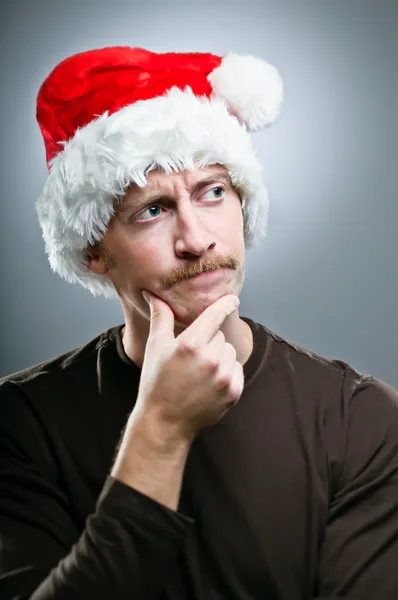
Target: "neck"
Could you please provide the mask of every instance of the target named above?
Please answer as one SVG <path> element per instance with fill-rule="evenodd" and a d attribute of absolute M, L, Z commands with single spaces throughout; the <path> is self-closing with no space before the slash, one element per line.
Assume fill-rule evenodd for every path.
<path fill-rule="evenodd" d="M 122 331 L 122 340 L 125 352 L 132 362 L 141 368 L 143 364 L 146 344 L 149 334 L 149 321 L 143 317 L 136 311 L 129 312 L 125 311 L 125 326 Z M 253 338 L 251 329 L 249 325 L 239 317 L 238 311 L 236 311 L 226 319 L 220 329 L 225 337 L 225 341 L 233 346 L 237 354 L 237 361 L 244 365 L 252 353 L 253 345 Z M 175 336 L 177 336 L 182 332 L 181 328 L 175 327 Z"/>

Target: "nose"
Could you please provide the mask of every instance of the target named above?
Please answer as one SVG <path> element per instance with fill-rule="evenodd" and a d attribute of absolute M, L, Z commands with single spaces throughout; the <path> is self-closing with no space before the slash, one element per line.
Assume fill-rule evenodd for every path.
<path fill-rule="evenodd" d="M 176 221 L 175 246 L 175 250 L 177 257 L 186 258 L 190 256 L 200 257 L 209 250 L 215 248 L 215 242 L 210 232 L 206 228 L 198 212 L 192 205 L 190 201 L 181 203 L 178 211 Z"/>

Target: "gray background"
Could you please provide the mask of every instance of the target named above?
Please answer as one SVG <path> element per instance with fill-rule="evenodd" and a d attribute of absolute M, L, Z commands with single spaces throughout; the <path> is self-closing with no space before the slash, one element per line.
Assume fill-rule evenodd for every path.
<path fill-rule="evenodd" d="M 85 343 L 104 330 L 123 321 L 118 301 L 96 298 L 79 286 L 67 284 L 50 271 L 33 205 L 47 177 L 43 142 L 35 119 L 35 100 L 40 84 L 57 62 L 69 55 L 92 48 L 114 45 L 142 46 L 155 51 L 198 51 L 251 53 L 271 62 L 279 69 L 285 84 L 285 100 L 281 117 L 272 128 L 254 135 L 254 144 L 266 170 L 271 204 L 268 234 L 259 247 L 248 251 L 246 280 L 241 299 L 241 313 L 259 321 L 278 334 L 323 356 L 345 360 L 362 372 L 372 373 L 398 389 L 397 257 L 398 253 L 397 151 L 398 58 L 398 0 L 310 0 L 247 0 L 239 4 L 218 0 L 207 3 L 169 0 L 121 1 L 2 1 L 0 42 L 1 70 L 1 375 L 41 362 Z"/>

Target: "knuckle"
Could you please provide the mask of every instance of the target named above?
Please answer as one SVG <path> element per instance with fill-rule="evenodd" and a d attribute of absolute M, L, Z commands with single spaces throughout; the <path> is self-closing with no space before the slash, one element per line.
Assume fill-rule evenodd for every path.
<path fill-rule="evenodd" d="M 184 355 L 188 354 L 191 355 L 195 355 L 198 353 L 199 349 L 199 344 L 193 340 L 180 340 L 179 345 L 178 343 L 177 351 L 180 355 Z"/>
<path fill-rule="evenodd" d="M 231 383 L 231 379 L 229 375 L 225 374 L 221 376 L 220 376 L 217 381 L 217 388 L 222 390 L 229 387 Z"/>
<path fill-rule="evenodd" d="M 230 388 L 229 393 L 229 395 L 231 399 L 235 402 L 241 397 L 243 389 L 243 386 L 236 384 L 235 384 Z"/>
<path fill-rule="evenodd" d="M 208 371 L 213 372 L 217 370 L 219 366 L 219 362 L 218 361 L 215 357 L 205 356 L 203 360 L 205 367 Z"/>
<path fill-rule="evenodd" d="M 244 377 L 243 366 L 239 363 L 237 363 L 233 378 L 232 379 L 230 389 L 230 393 L 236 400 L 240 397 L 243 391 L 244 387 Z"/>

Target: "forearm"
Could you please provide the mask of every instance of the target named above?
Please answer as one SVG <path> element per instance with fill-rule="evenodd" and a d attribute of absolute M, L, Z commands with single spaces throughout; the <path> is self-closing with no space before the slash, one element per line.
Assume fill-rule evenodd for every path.
<path fill-rule="evenodd" d="M 87 519 L 85 530 L 70 552 L 50 573 L 29 598 L 33 600 L 82 600 L 86 598 L 118 598 L 119 600 L 131 598 L 145 598 L 149 600 L 155 600 L 170 580 L 187 529 L 192 521 L 188 518 L 168 510 L 139 493 L 112 479 L 108 478 L 98 502 L 96 512 Z"/>
<path fill-rule="evenodd" d="M 95 512 L 88 517 L 85 528 L 77 542 L 61 559 L 50 560 L 47 575 L 44 563 L 41 568 L 21 569 L 20 573 L 4 573 L 0 580 L 0 597 L 5 600 L 17 598 L 33 600 L 82 600 L 89 597 L 102 598 L 143 598 L 155 600 L 166 585 L 173 585 L 174 571 L 177 567 L 177 557 L 193 519 L 177 512 L 183 472 L 189 445 L 178 442 L 169 435 L 164 437 L 154 421 L 138 420 L 133 416 L 129 421 L 111 476 L 107 480 L 97 503 Z M 21 537 L 18 543 L 22 549 L 27 540 Z M 20 561 L 15 557 L 16 565 Z"/>
<path fill-rule="evenodd" d="M 178 506 L 184 470 L 190 446 L 188 441 L 180 439 L 154 417 L 147 414 L 137 414 L 133 412 L 128 422 L 124 436 L 114 465 L 111 472 L 112 477 L 128 486 L 137 490 L 170 509 L 176 511 Z"/>

